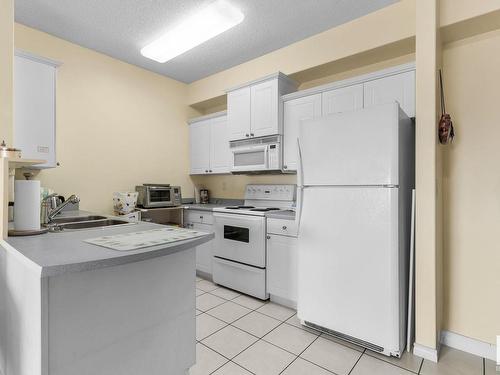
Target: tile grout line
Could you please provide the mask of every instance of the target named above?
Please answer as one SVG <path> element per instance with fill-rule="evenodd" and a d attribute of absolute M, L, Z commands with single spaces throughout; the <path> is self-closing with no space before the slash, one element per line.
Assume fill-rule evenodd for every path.
<path fill-rule="evenodd" d="M 423 364 L 425 360 L 426 359 L 422 359 L 418 372 L 418 374 L 420 374 L 423 366 Z"/>
<path fill-rule="evenodd" d="M 319 365 L 307 360 L 307 359 L 301 357 L 301 356 L 313 343 L 317 341 L 320 336 L 318 334 L 315 339 L 300 352 L 293 361 L 288 364 L 280 373 L 281 374 L 295 362 L 296 362 L 298 358 L 299 358 L 310 363 L 315 365 L 331 373 L 332 372 L 320 366 Z"/>
<path fill-rule="evenodd" d="M 234 361 L 232 360 L 242 353 L 259 342 L 260 341 L 267 343 L 292 355 L 296 357 L 280 372 L 280 374 L 284 371 L 294 362 L 300 357 L 302 359 L 312 364 L 317 366 L 330 373 L 335 374 L 331 371 L 319 365 L 299 356 L 308 349 L 322 334 L 316 335 L 315 339 L 302 351 L 298 355 L 289 351 L 288 350 L 266 340 L 263 338 L 284 324 L 300 329 L 302 329 L 286 322 L 296 314 L 296 311 L 294 314 L 282 321 L 281 320 L 257 310 L 261 308 L 271 301 L 267 301 L 260 306 L 253 309 L 250 309 L 251 311 L 232 322 L 228 324 L 224 327 L 208 336 L 203 339 L 204 340 L 228 326 L 231 326 L 252 336 L 258 340 L 247 347 L 237 354 L 231 359 L 228 360 L 232 362 L 250 372 L 253 374 L 250 370 Z M 248 315 L 253 312 L 256 312 L 263 315 L 281 322 L 277 326 L 272 329 L 263 336 L 259 337 L 236 326 L 232 324 Z M 200 343 L 215 352 L 221 355 L 225 358 L 228 359 L 228 358 L 200 341 Z M 205 313 L 210 316 L 209 311 L 226 303 L 225 302 L 208 310 Z M 233 302 L 241 306 L 247 308 L 249 307 Z M 233 299 L 239 298 L 238 296 Z M 314 334 L 305 330 L 309 333 Z M 363 351 L 361 354 L 365 353 Z M 221 320 L 215 317 L 214 318 Z M 206 292 L 210 294 L 210 292 Z"/>
<path fill-rule="evenodd" d="M 253 372 L 232 360 L 248 349 L 256 344 L 260 341 L 267 343 L 296 357 L 278 374 L 281 374 L 299 358 L 308 362 L 330 373 L 335 374 L 335 373 L 323 367 L 318 364 L 301 357 L 302 354 L 315 342 L 322 336 L 322 334 L 316 335 L 315 339 L 301 351 L 298 355 L 289 351 L 263 338 L 284 324 L 300 329 L 302 329 L 292 324 L 288 323 L 288 320 L 293 317 L 293 315 L 283 320 L 277 319 L 273 316 L 272 316 L 258 310 L 272 301 L 266 301 L 260 306 L 253 309 L 233 301 L 235 299 L 242 295 L 237 296 L 229 300 L 211 293 L 218 288 L 217 288 L 205 293 L 221 298 L 226 301 L 205 311 L 200 315 L 204 313 L 226 324 L 225 326 L 202 339 L 203 341 L 228 326 L 235 328 L 252 336 L 258 340 L 256 341 L 242 350 L 230 359 L 221 353 L 218 352 L 204 343 L 200 341 L 201 344 L 228 360 L 228 361 L 209 374 L 212 374 L 229 362 L 231 362 L 253 374 Z M 281 322 L 279 324 L 261 337 L 259 337 L 232 324 L 253 312 L 256 312 L 263 315 Z M 250 310 L 249 312 L 230 323 L 228 323 L 210 314 L 209 311 L 221 306 L 230 301 Z M 367 349 L 363 347 L 361 354 L 347 375 L 351 374 L 354 369 L 363 356 L 365 354 L 373 358 L 410 372 L 414 372 L 407 369 L 367 354 Z M 421 368 L 423 363 L 423 359 L 419 367 Z M 341 345 L 348 347 L 349 346 L 338 343 Z M 305 330 L 309 333 L 314 334 Z"/>
<path fill-rule="evenodd" d="M 258 311 L 257 310 L 270 302 L 266 302 L 261 306 L 257 307 L 241 317 L 237 319 L 232 323 L 229 323 L 228 325 L 252 336 L 258 340 L 256 341 L 244 349 L 233 357 L 233 359 L 248 349 L 256 344 L 260 341 L 267 343 L 292 355 L 295 357 L 289 365 L 295 361 L 298 355 L 287 350 L 264 339 L 264 337 L 278 328 L 284 324 L 290 325 L 285 322 L 296 314 L 295 313 L 289 317 L 284 320 L 281 320 Z M 267 317 L 274 319 L 280 322 L 279 324 L 261 337 L 256 336 L 252 333 L 233 325 L 237 321 L 252 313 L 252 312 L 256 312 Z M 233 362 L 231 358 L 230 362 L 231 361 L 243 368 L 251 372 L 250 370 L 234 361 Z M 212 334 L 203 339 L 204 340 L 209 337 L 221 330 L 218 330 Z M 209 348 L 219 354 L 223 355 L 212 348 Z M 316 341 L 319 336 L 316 337 L 311 344 Z M 211 310 L 207 310 L 207 314 L 210 316 L 213 316 L 208 313 Z M 222 330 L 228 326 L 222 328 L 220 329 Z M 216 306 L 217 307 L 223 305 L 223 304 Z M 210 347 L 203 343 L 208 348 Z M 226 359 L 228 357 L 222 356 Z M 247 306 L 239 305 L 245 307 Z M 294 328 L 300 329 L 296 327 Z"/>
<path fill-rule="evenodd" d="M 231 361 L 229 359 L 206 345 L 205 345 L 201 342 L 198 343 L 201 345 L 202 345 L 208 349 L 220 355 L 225 359 L 228 360 L 225 362 L 220 366 L 215 369 L 211 372 L 210 371 L 209 375 L 212 374 L 217 371 Z"/>
<path fill-rule="evenodd" d="M 204 292 L 197 297 L 207 294 L 226 300 L 224 302 L 205 311 L 198 310 L 202 312 L 198 316 L 206 314 L 224 323 L 225 326 L 202 339 L 198 342 L 225 358 L 229 361 L 253 374 L 253 372 L 237 363 L 233 359 L 260 341 L 267 343 L 296 357 L 279 373 L 282 373 L 299 358 L 319 367 L 333 374 L 333 372 L 313 362 L 301 357 L 302 354 L 315 342 L 323 335 L 321 334 L 318 335 L 305 329 L 305 331 L 316 336 L 312 342 L 305 347 L 298 355 L 267 340 L 264 338 L 284 324 L 298 329 L 302 328 L 288 322 L 293 316 L 293 315 L 282 320 L 264 312 L 257 311 L 272 301 L 265 301 L 260 306 L 253 308 L 244 305 L 234 300 L 241 296 L 247 296 L 240 293 L 236 296 L 230 299 L 211 293 L 225 287 L 218 287 L 209 291 L 197 288 L 197 289 Z M 235 328 L 257 339 L 256 341 L 239 352 L 230 359 L 222 354 L 211 348 L 201 341 L 209 338 L 228 326 Z M 254 334 L 232 324 L 235 323 L 253 312 L 256 312 L 263 315 L 281 322 L 279 324 L 261 337 Z M 232 302 L 250 311 L 239 317 L 230 323 L 210 314 L 210 311 L 227 303 Z M 419 368 L 416 373 L 409 369 L 370 354 L 371 353 L 364 347 L 360 356 L 348 374 L 352 372 L 365 353 L 372 358 L 386 363 L 390 365 L 415 374 L 420 374 L 424 360 L 422 359 L 420 363 Z M 485 364 L 483 359 L 483 375 L 485 375 Z M 349 346 L 339 342 L 339 344 L 349 348 Z M 215 371 L 227 364 L 227 362 L 219 367 Z M 204 281 L 203 279 L 196 282 Z"/>
<path fill-rule="evenodd" d="M 238 327 L 232 325 L 232 323 L 227 323 L 224 321 L 218 318 L 213 316 L 208 313 L 211 310 L 215 308 L 223 305 L 230 301 L 225 301 L 219 305 L 215 306 L 212 308 L 199 314 L 198 316 L 205 314 L 226 324 L 225 326 L 215 331 L 209 335 L 205 337 L 199 341 L 201 344 L 201 341 L 206 339 L 225 328 L 230 325 L 234 328 L 236 328 L 257 338 L 257 339 L 261 339 L 260 338 Z M 251 311 L 244 315 L 234 321 L 233 323 L 241 319 L 246 316 L 255 311 L 255 309 L 248 309 Z M 205 346 L 209 347 L 206 345 L 205 345 Z"/>
<path fill-rule="evenodd" d="M 373 352 L 366 348 L 365 349 L 364 354 L 371 357 L 372 358 L 379 360 L 391 365 L 407 371 L 412 373 L 418 375 L 423 361 L 423 358 L 422 360 L 418 367 L 417 372 L 414 371 L 404 367 L 398 364 L 396 364 L 387 360 L 386 359 L 377 357 L 371 354 L 369 354 Z M 395 357 L 389 357 L 392 358 L 397 358 Z M 402 357 L 401 355 L 400 360 Z"/>
<path fill-rule="evenodd" d="M 361 354 L 354 364 L 351 369 L 348 373 L 347 375 L 350 375 L 357 365 L 363 356 L 364 354 L 365 356 L 366 349 L 365 347 L 362 353 L 361 351 Z"/>
<path fill-rule="evenodd" d="M 231 360 L 230 362 L 241 368 L 250 373 L 253 375 L 255 375 L 255 373 L 246 368 L 239 364 Z"/>

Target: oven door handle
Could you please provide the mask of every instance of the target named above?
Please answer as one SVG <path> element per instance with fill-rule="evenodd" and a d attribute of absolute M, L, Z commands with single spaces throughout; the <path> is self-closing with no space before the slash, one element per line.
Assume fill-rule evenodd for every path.
<path fill-rule="evenodd" d="M 249 221 L 253 222 L 266 220 L 264 216 L 259 216 L 245 215 L 234 213 L 236 214 L 230 214 L 218 212 L 214 212 L 213 215 L 215 218 L 228 219 L 239 222 L 242 221 Z"/>

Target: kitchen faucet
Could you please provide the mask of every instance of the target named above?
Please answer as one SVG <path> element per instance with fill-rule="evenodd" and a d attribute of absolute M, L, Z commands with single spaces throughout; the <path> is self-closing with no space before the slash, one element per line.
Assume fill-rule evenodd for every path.
<path fill-rule="evenodd" d="M 75 204 L 80 202 L 80 198 L 74 194 L 70 196 L 67 200 L 60 204 L 55 203 L 55 207 L 52 207 L 51 203 L 51 199 L 58 196 L 58 194 L 54 193 L 42 199 L 42 224 L 47 225 L 52 221 L 57 214 L 59 214 L 69 203 Z"/>

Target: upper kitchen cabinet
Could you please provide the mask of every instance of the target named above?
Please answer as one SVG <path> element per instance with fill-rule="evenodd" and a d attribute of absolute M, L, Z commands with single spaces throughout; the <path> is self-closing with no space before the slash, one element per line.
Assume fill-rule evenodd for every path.
<path fill-rule="evenodd" d="M 212 118 L 210 126 L 210 173 L 229 173 L 231 165 L 231 155 L 229 145 L 227 119 L 226 115 L 214 118 Z"/>
<path fill-rule="evenodd" d="M 194 119 L 189 121 L 190 133 L 190 161 L 191 163 L 190 174 L 222 174 L 230 172 L 231 156 L 229 146 L 227 122 L 226 111 Z"/>
<path fill-rule="evenodd" d="M 314 119 L 320 117 L 322 112 L 322 99 L 321 94 L 317 94 L 286 101 L 284 103 L 284 120 L 283 149 L 283 171 L 297 171 L 297 140 L 299 132 L 300 121 Z"/>
<path fill-rule="evenodd" d="M 322 115 L 329 115 L 342 112 L 351 111 L 363 108 L 363 84 L 349 86 L 328 91 L 322 93 Z"/>
<path fill-rule="evenodd" d="M 292 92 L 296 90 L 297 84 L 285 75 L 281 73 L 278 73 L 227 91 L 227 96 L 229 139 L 231 141 L 280 134 L 282 133 L 283 104 L 282 105 L 281 96 Z"/>
<path fill-rule="evenodd" d="M 57 166 L 56 155 L 56 71 L 59 63 L 16 50 L 14 70 L 14 119 L 13 146 L 22 150 L 22 157 L 28 159 L 38 159 L 47 160 L 45 164 L 36 165 L 30 168 L 51 168 Z"/>
<path fill-rule="evenodd" d="M 190 130 L 190 161 L 191 165 L 190 172 L 192 174 L 200 174 L 209 173 L 210 165 L 210 120 L 206 120 L 190 124 L 189 128 Z"/>
<path fill-rule="evenodd" d="M 283 172 L 295 172 L 297 168 L 297 141 L 299 126 L 302 121 L 337 113 L 356 110 L 395 101 L 399 102 L 402 109 L 411 117 L 415 117 L 415 64 L 407 64 L 325 85 L 285 95 L 282 99 L 284 103 L 283 152 Z"/>
<path fill-rule="evenodd" d="M 384 104 L 395 101 L 399 103 L 402 110 L 410 117 L 415 117 L 415 70 L 393 75 L 369 81 L 364 84 L 364 107 L 370 107 L 376 105 Z"/>
<path fill-rule="evenodd" d="M 229 140 L 243 139 L 250 136 L 251 118 L 251 87 L 243 87 L 227 93 L 227 102 L 228 112 L 227 117 L 229 133 Z"/>

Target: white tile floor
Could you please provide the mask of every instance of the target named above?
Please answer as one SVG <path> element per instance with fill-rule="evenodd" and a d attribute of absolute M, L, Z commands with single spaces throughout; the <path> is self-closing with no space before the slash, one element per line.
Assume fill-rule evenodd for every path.
<path fill-rule="evenodd" d="M 197 364 L 190 369 L 189 375 L 278 375 L 410 375 L 414 374 L 431 375 L 495 375 L 495 367 L 494 362 L 446 347 L 442 348 L 440 361 L 437 365 L 406 352 L 401 359 L 386 357 L 357 346 L 301 326 L 293 310 L 270 302 L 265 303 L 261 301 L 218 286 L 208 281 L 197 278 L 196 304 L 197 308 L 196 324 L 197 334 Z"/>

